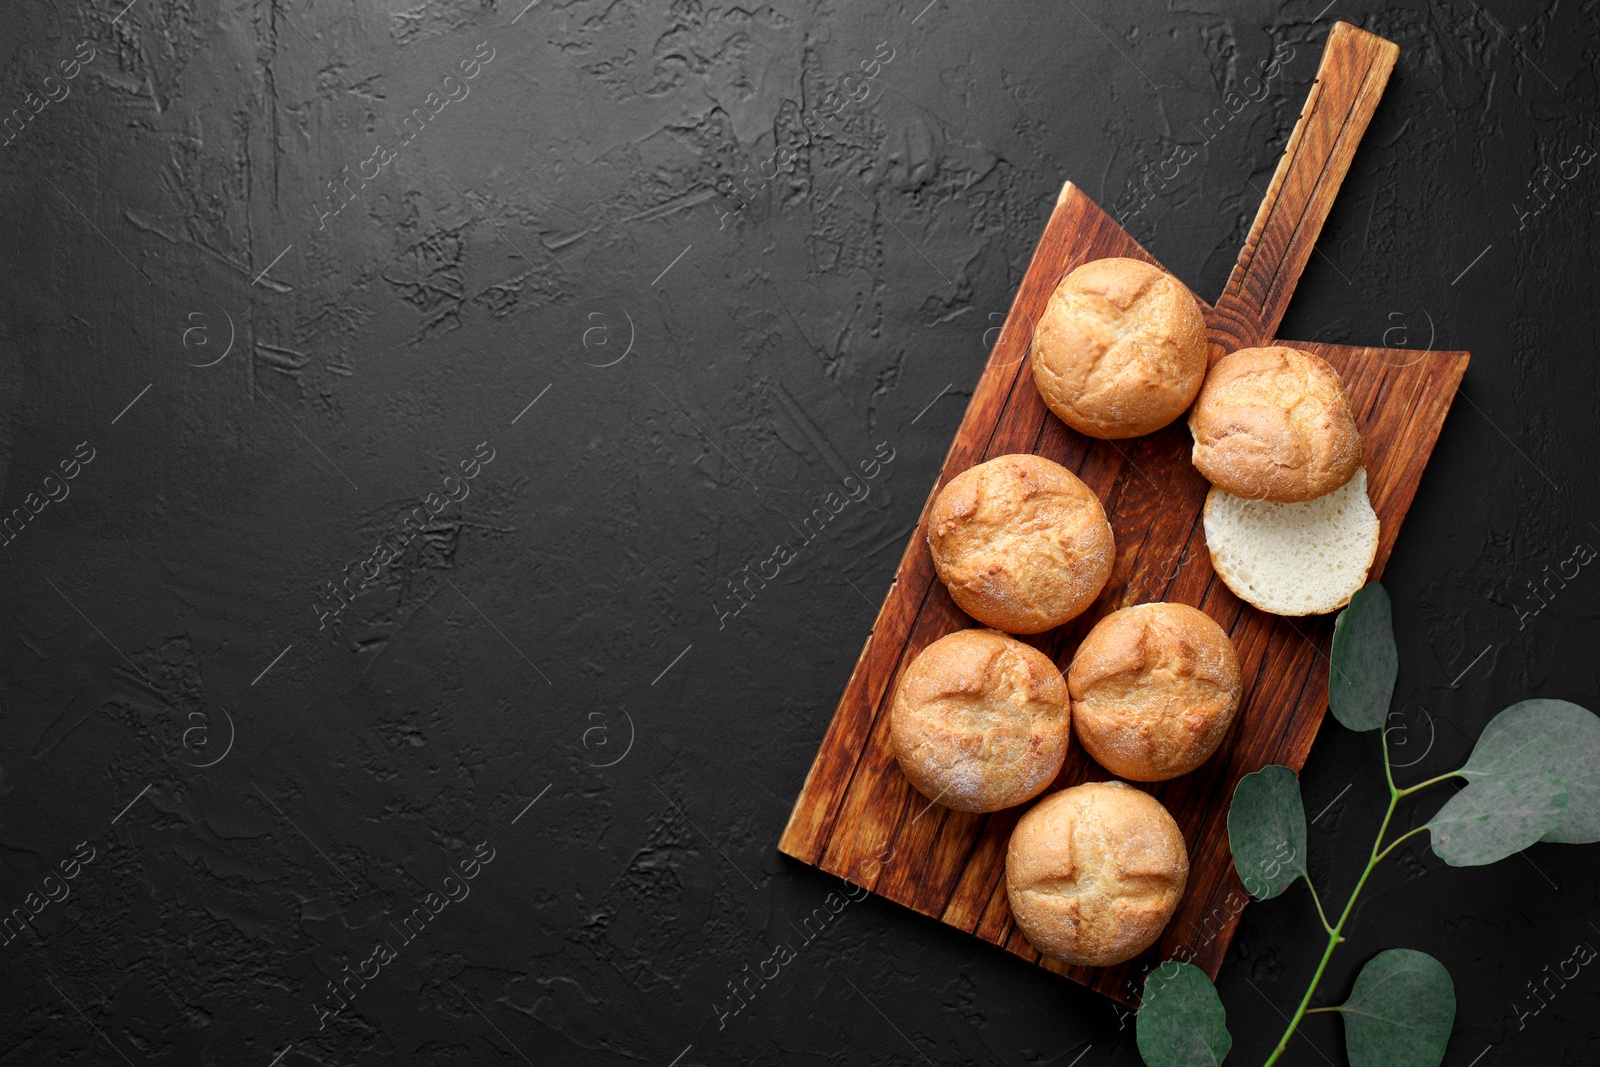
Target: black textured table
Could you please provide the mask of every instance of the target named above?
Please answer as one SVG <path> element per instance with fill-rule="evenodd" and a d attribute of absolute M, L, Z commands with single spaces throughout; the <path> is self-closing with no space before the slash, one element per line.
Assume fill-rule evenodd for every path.
<path fill-rule="evenodd" d="M 1536 5 L 1108 4 L 710 5 L 699 3 L 182 4 L 120 0 L 72 9 L 29 2 L 10 14 L 0 112 L 0 220 L 7 263 L 0 305 L 0 535 L 8 600 L 0 639 L 0 1064 L 916 1064 L 1137 1065 L 1131 1015 L 1098 994 L 778 855 L 775 843 L 1062 182 L 1074 181 L 1201 295 L 1219 294 L 1336 18 L 1397 41 L 1401 57 L 1279 333 L 1320 342 L 1471 350 L 1474 357 L 1386 571 L 1403 662 L 1391 731 L 1405 782 L 1457 767 L 1492 714 L 1527 695 L 1597 706 L 1594 296 L 1599 15 Z M 1600 939 L 1596 852 L 1550 844 L 1489 868 L 1449 869 L 1417 838 L 1372 878 L 1320 1002 L 1341 1000 L 1363 959 L 1397 945 L 1431 952 L 1454 974 L 1458 1003 L 1451 1067 L 1595 1061 L 1597 976 L 1549 977 Z M 1270 1051 L 1325 943 L 1304 889 L 1248 908 L 1218 983 L 1242 1065 Z M 1387 799 L 1375 740 L 1326 723 L 1303 773 L 1314 874 L 1331 900 L 1346 896 Z M 1312 1015 L 1286 1062 L 1344 1062 L 1338 1023 Z M 1444 798 L 1423 795 L 1400 816 L 1420 823 Z"/>

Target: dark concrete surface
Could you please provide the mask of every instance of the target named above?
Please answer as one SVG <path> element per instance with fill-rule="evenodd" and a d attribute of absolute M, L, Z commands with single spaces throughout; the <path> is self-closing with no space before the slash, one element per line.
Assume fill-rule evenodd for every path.
<path fill-rule="evenodd" d="M 1551 579 L 1596 529 L 1595 213 L 1600 187 L 1596 5 L 1178 2 L 707 3 L 171 0 L 50 5 L 27 0 L 7 11 L 2 111 L 14 115 L 0 159 L 0 450 L 6 535 L 0 658 L 0 908 L 34 913 L 0 948 L 0 1064 L 976 1064 L 1075 1067 L 1138 1063 L 1131 1020 L 1101 997 L 892 904 L 834 896 L 841 883 L 777 855 L 775 842 L 1060 184 L 1073 179 L 1109 208 L 1188 144 L 1195 155 L 1126 225 L 1202 295 L 1218 294 L 1338 17 L 1398 41 L 1402 57 L 1281 330 L 1286 338 L 1472 350 L 1474 358 L 1388 571 L 1403 659 L 1394 722 L 1405 781 L 1455 768 L 1496 710 L 1533 694 L 1598 706 L 1594 568 Z M 1597 1063 L 1599 970 L 1551 981 L 1579 943 L 1600 946 L 1596 849 L 1545 844 L 1488 869 L 1447 869 L 1419 839 L 1375 875 L 1321 1001 L 1341 1001 L 1362 961 L 1388 946 L 1427 950 L 1453 972 L 1460 1007 L 1447 1065 Z M 1219 984 L 1242 1065 L 1265 1059 L 1324 945 L 1304 888 L 1248 909 Z M 1316 876 L 1330 900 L 1348 894 L 1384 805 L 1376 741 L 1327 723 L 1303 775 Z M 1338 1022 L 1313 1015 L 1286 1063 L 1344 1063 Z M 1201 142 L 1204 119 L 1286 44 L 1280 73 Z M 746 603 L 728 595 L 735 572 L 779 556 L 782 574 Z M 845 503 L 809 542 L 792 524 L 831 492 Z M 728 984 L 777 965 L 780 973 L 738 1012 Z M 1401 809 L 1404 827 L 1430 816 L 1448 788 Z M 865 498 L 844 497 L 843 474 L 873 464 Z"/>

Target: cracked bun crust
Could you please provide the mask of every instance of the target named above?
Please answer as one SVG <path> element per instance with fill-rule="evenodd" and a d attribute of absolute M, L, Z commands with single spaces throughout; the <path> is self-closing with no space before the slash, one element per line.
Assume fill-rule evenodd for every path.
<path fill-rule="evenodd" d="M 1094 602 L 1110 577 L 1115 555 L 1112 531 L 1096 495 L 1069 470 L 1039 456 L 1018 454 L 998 457 L 961 473 L 941 490 L 929 514 L 928 543 L 937 572 L 957 605 L 981 623 L 1009 633 L 1031 634 L 1050 629 L 1078 616 Z"/>
<path fill-rule="evenodd" d="M 1362 464 L 1362 443 L 1339 374 L 1319 356 L 1280 346 L 1242 349 L 1222 357 L 1209 372 L 1188 420 L 1194 443 L 1192 457 L 1195 466 L 1214 485 L 1235 496 L 1278 503 L 1304 502 L 1321 497 L 1346 484 Z"/>
<path fill-rule="evenodd" d="M 1167 810 L 1152 796 L 1122 782 L 1087 783 L 1049 795 L 1020 819 L 1009 841 L 1006 864 L 1007 893 L 1014 920 L 1032 945 L 1042 953 L 1070 964 L 1100 967 L 1120 963 L 1137 956 L 1156 941 L 1173 914 L 1186 886 L 1189 864 L 1183 835 Z"/>
<path fill-rule="evenodd" d="M 990 812 L 1026 802 L 1048 788 L 1062 766 L 1070 740 L 1070 703 L 1066 683 L 1050 658 L 1022 642 L 994 630 L 970 629 L 949 634 L 925 648 L 903 673 L 891 709 L 891 744 L 902 769 L 914 787 L 926 797 L 957 811 Z"/>
<path fill-rule="evenodd" d="M 1050 409 L 1072 428 L 1094 438 L 1117 439 L 1146 435 L 1176 420 L 1193 401 L 1208 370 L 1208 336 L 1198 303 L 1188 289 L 1169 274 L 1141 260 L 1112 258 L 1087 262 L 1070 273 L 1058 284 L 1035 328 L 1032 350 L 1034 383 Z"/>
<path fill-rule="evenodd" d="M 1161 781 L 1191 772 L 1213 754 L 1233 721 L 1241 695 L 1241 670 L 1236 650 L 1224 630 L 1206 614 L 1188 605 L 1152 602 L 1116 611 L 1098 622 L 1078 648 L 1066 677 L 1073 702 L 1073 726 L 1087 753 L 1111 773 L 1134 781 Z"/>

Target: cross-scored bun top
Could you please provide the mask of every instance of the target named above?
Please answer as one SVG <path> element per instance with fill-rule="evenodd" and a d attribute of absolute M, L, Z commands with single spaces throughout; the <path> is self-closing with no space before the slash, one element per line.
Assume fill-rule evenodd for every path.
<path fill-rule="evenodd" d="M 1132 959 L 1156 941 L 1175 910 L 1186 886 L 1189 864 L 1183 835 L 1167 810 L 1152 796 L 1122 782 L 1088 783 L 1054 793 L 1039 802 L 1018 822 L 1008 845 L 1006 867 L 1007 894 L 1014 919 L 1031 944 L 1042 953 L 1071 964 L 1106 967 Z"/>
<path fill-rule="evenodd" d="M 1279 503 L 1304 502 L 1327 494 L 1347 483 L 1362 463 L 1362 442 L 1338 373 L 1320 357 L 1294 349 L 1281 346 L 1243 349 L 1228 354 L 1212 366 L 1189 417 L 1194 464 L 1212 484 L 1236 496 Z"/>
<path fill-rule="evenodd" d="M 1070 739 L 1070 702 L 1065 681 L 1049 657 L 1022 642 L 994 630 L 968 629 L 949 634 L 926 647 L 905 670 L 897 689 L 891 711 L 891 743 L 904 774 L 923 795 L 958 811 L 989 812 L 1023 803 L 1048 788 L 1062 766 Z"/>
<path fill-rule="evenodd" d="M 1110 258 L 1088 262 L 1069 273 L 1057 286 L 1035 328 L 1032 352 L 1034 382 L 1049 408 L 1072 428 L 1095 438 L 1121 439 L 1150 433 L 1176 420 L 1193 401 L 1207 372 L 1208 336 L 1198 304 L 1186 286 L 1156 267 L 1136 259 Z"/>
<path fill-rule="evenodd" d="M 936 569 L 957 605 L 981 623 L 1009 633 L 1037 633 L 1057 626 L 1079 615 L 1094 602 L 1111 574 L 1115 553 L 1112 531 L 1098 498 L 1080 479 L 1060 465 L 1038 456 L 1019 454 L 998 457 L 961 473 L 941 490 L 929 514 L 928 543 Z"/>
<path fill-rule="evenodd" d="M 1073 701 L 1074 728 L 1087 753 L 1113 774 L 1137 781 L 1163 781 L 1192 771 L 1213 754 L 1234 719 L 1241 695 L 1241 672 L 1237 654 L 1226 632 L 1207 614 L 1181 603 L 1152 603 L 1121 609 L 1099 621 L 1076 650 L 1067 678 Z"/>

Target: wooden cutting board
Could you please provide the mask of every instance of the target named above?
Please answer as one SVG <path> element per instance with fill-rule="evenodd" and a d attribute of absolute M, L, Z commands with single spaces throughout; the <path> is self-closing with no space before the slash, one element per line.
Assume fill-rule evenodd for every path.
<path fill-rule="evenodd" d="M 1290 619 L 1268 615 L 1238 600 L 1213 573 L 1200 516 L 1208 485 L 1189 461 L 1191 439 L 1182 421 L 1148 437 L 1115 442 L 1084 438 L 1049 413 L 1034 388 L 1028 357 L 1034 325 L 1062 276 L 1086 260 L 1118 256 L 1156 261 L 1076 186 L 1063 189 L 840 702 L 778 846 L 784 852 L 1130 1004 L 1137 1002 L 1143 972 L 1162 958 L 1187 958 L 1215 978 L 1247 897 L 1232 867 L 1226 828 L 1227 806 L 1239 778 L 1272 762 L 1301 769 L 1324 715 L 1332 617 Z M 888 709 L 900 671 L 930 642 L 975 623 L 955 606 L 934 571 L 926 544 L 927 511 L 940 487 L 964 470 L 1001 454 L 1040 454 L 1076 472 L 1100 496 L 1115 533 L 1117 556 L 1112 578 L 1094 608 L 1063 628 L 1028 639 L 1066 669 L 1080 640 L 1105 613 L 1160 599 L 1194 605 L 1215 618 L 1231 635 L 1244 669 L 1242 709 L 1216 755 L 1195 773 L 1146 787 L 1169 808 L 1185 835 L 1192 864 L 1186 893 L 1159 943 L 1137 960 L 1107 969 L 1072 967 L 1039 957 L 1011 921 L 1003 879 L 1007 838 L 1024 808 L 977 816 L 930 804 L 901 775 L 890 748 Z M 1238 348 L 1280 343 L 1317 353 L 1341 372 L 1364 440 L 1369 493 L 1382 527 L 1373 578 L 1381 574 L 1470 356 L 1465 352 L 1427 352 L 1272 340 L 1397 56 L 1397 45 L 1340 22 L 1330 32 L 1315 82 L 1222 297 L 1204 310 L 1215 359 Z M 1055 788 L 1111 777 L 1074 743 Z"/>

